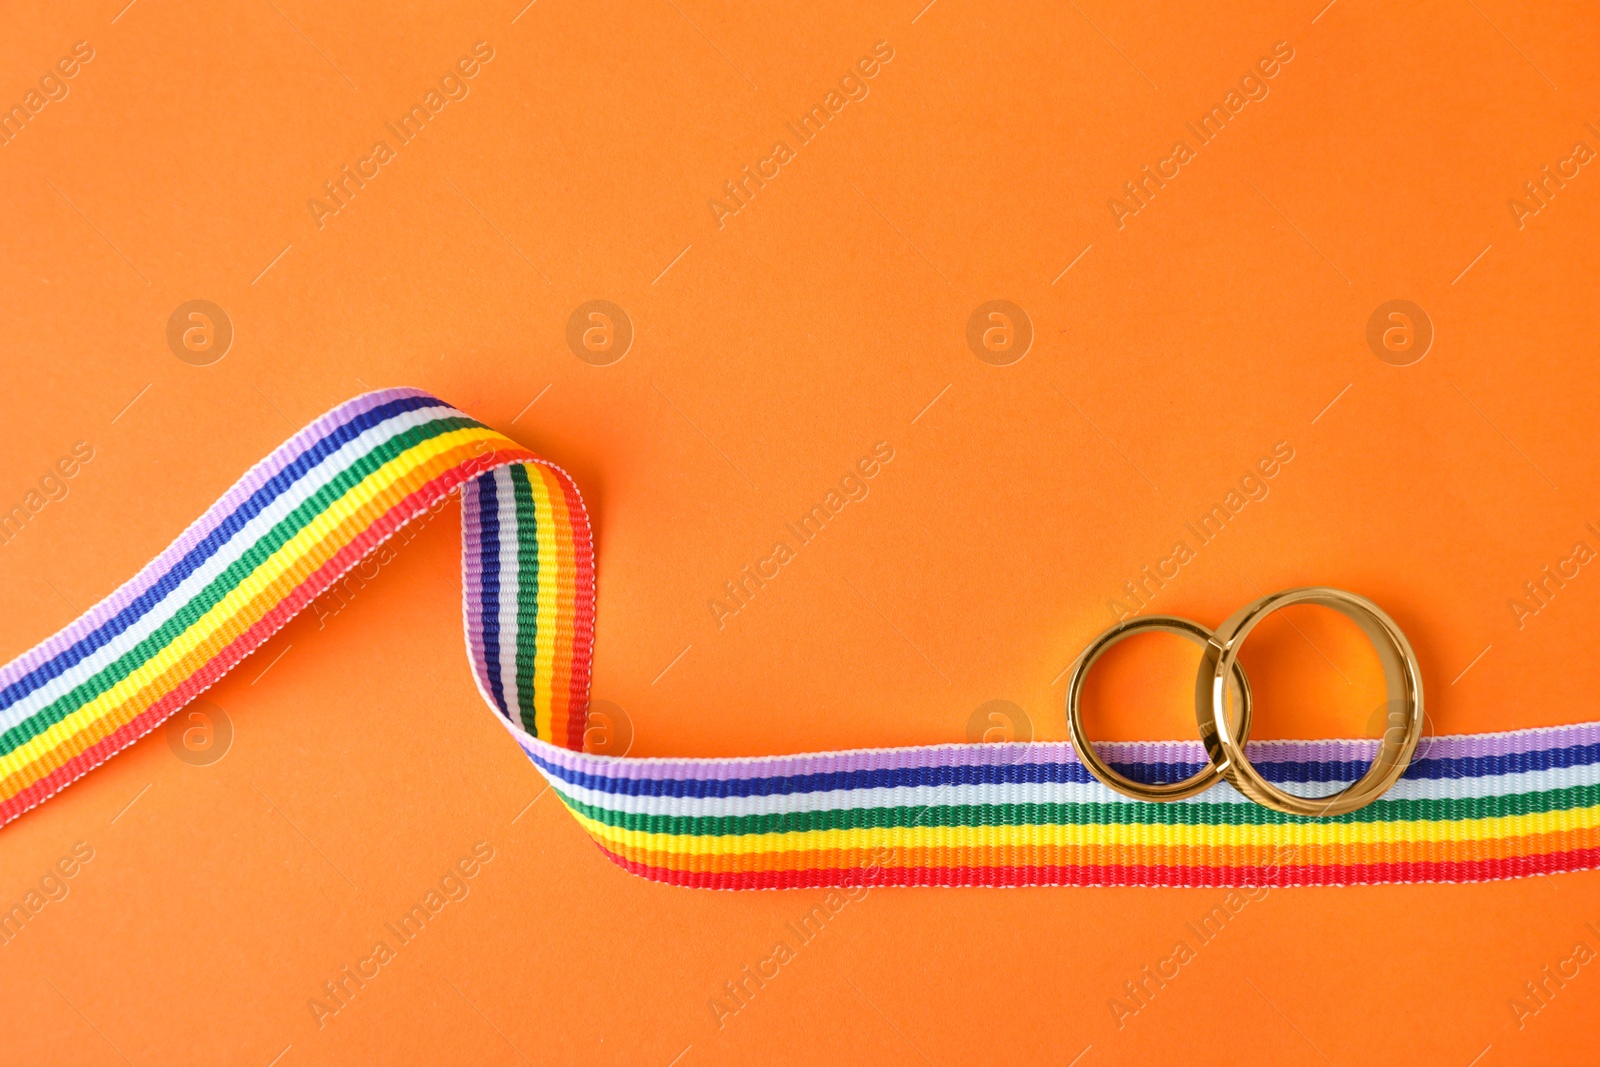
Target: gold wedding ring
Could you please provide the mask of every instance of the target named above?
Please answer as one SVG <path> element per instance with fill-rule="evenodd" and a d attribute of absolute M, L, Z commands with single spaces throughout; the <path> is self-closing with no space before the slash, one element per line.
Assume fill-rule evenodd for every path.
<path fill-rule="evenodd" d="M 1238 611 L 1213 632 L 1197 622 L 1174 616 L 1148 616 L 1125 621 L 1105 630 L 1073 664 L 1067 695 L 1067 715 L 1073 746 L 1089 771 L 1109 788 L 1132 798 L 1161 802 L 1192 797 L 1224 779 L 1251 801 L 1286 814 L 1327 818 L 1354 811 L 1376 800 L 1400 778 L 1415 753 L 1425 722 L 1420 667 L 1406 637 L 1395 622 L 1374 603 L 1355 594 L 1328 587 L 1304 587 L 1262 597 Z M 1244 752 L 1252 714 L 1250 686 L 1237 658 L 1240 647 L 1259 622 L 1277 609 L 1296 604 L 1316 604 L 1344 613 L 1363 630 L 1380 656 L 1391 701 L 1398 691 L 1403 713 L 1403 730 L 1386 730 L 1372 765 L 1358 780 L 1332 796 L 1316 798 L 1294 795 L 1266 781 Z M 1095 661 L 1116 643 L 1145 630 L 1178 634 L 1205 646 L 1196 686 L 1196 715 L 1209 764 L 1181 782 L 1148 784 L 1128 779 L 1102 759 L 1088 739 L 1080 717 L 1083 682 Z"/>
<path fill-rule="evenodd" d="M 1214 762 L 1182 781 L 1170 783 L 1142 783 L 1122 775 L 1099 756 L 1086 734 L 1081 720 L 1081 700 L 1083 684 L 1094 663 L 1114 644 L 1145 630 L 1169 633 L 1188 638 L 1208 650 L 1197 685 L 1197 705 L 1210 694 L 1210 675 L 1206 667 L 1217 655 L 1212 631 L 1191 620 L 1174 616 L 1148 616 L 1125 621 L 1106 630 L 1083 652 L 1073 666 L 1067 694 L 1068 721 L 1073 745 L 1081 760 L 1100 781 L 1118 792 L 1133 798 L 1159 802 L 1178 800 L 1200 793 L 1217 783 L 1222 776 Z M 1251 712 L 1251 697 L 1248 679 L 1236 661 L 1230 667 L 1235 683 L 1233 688 L 1239 695 L 1236 733 L 1241 738 L 1247 737 Z"/>
<path fill-rule="evenodd" d="M 1295 815 L 1329 817 L 1352 812 L 1376 800 L 1402 776 L 1416 749 L 1425 723 L 1420 666 L 1402 630 L 1377 604 L 1355 594 L 1328 587 L 1304 587 L 1264 596 L 1234 614 L 1217 629 L 1213 640 L 1217 654 L 1212 660 L 1210 712 L 1196 705 L 1201 737 L 1213 765 L 1241 794 L 1268 808 Z M 1315 604 L 1342 612 L 1364 631 L 1380 657 L 1391 701 L 1398 690 L 1404 710 L 1404 727 L 1397 738 L 1394 729 L 1386 730 L 1373 763 L 1362 777 L 1335 795 L 1321 798 L 1302 797 L 1281 789 L 1265 780 L 1246 756 L 1244 731 L 1235 729 L 1228 713 L 1229 687 L 1224 683 L 1245 639 L 1259 622 L 1274 611 L 1295 604 Z"/>

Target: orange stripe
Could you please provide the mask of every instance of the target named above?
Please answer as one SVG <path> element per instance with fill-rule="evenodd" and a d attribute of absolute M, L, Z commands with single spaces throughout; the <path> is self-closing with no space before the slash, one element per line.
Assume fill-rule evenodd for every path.
<path fill-rule="evenodd" d="M 575 593 L 572 523 L 564 492 L 555 475 L 543 465 L 531 465 L 538 474 L 552 514 L 557 555 L 558 582 L 555 617 L 558 629 L 550 679 L 547 683 L 551 697 L 551 735 L 561 735 L 554 743 L 570 748 L 581 748 L 581 740 L 570 737 L 570 695 L 573 649 L 572 617 Z"/>

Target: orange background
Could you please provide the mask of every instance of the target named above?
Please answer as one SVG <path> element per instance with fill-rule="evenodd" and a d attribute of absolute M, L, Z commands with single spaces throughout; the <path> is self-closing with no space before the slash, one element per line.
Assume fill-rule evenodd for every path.
<path fill-rule="evenodd" d="M 1260 591 L 1325 583 L 1371 595 L 1402 623 L 1422 659 L 1434 730 L 1472 732 L 1594 720 L 1600 579 L 1587 568 L 1523 626 L 1507 603 L 1600 521 L 1594 429 L 1600 176 L 1590 163 L 1521 228 L 1507 201 L 1583 142 L 1600 150 L 1600 23 L 1585 3 L 1225 3 L 1137 10 L 1125 4 L 740 4 L 717 1 L 404 4 L 69 2 L 9 15 L 0 46 L 0 103 L 17 102 L 80 39 L 95 55 L 0 153 L 0 319 L 4 325 L 0 507 L 17 505 L 78 440 L 95 455 L 0 553 L 0 658 L 21 653 L 131 576 L 254 462 L 321 411 L 371 386 L 429 389 L 572 469 L 598 526 L 600 603 L 594 694 L 625 709 L 639 755 L 756 753 L 960 740 L 981 704 L 1012 701 L 1039 737 L 1062 738 L 1063 668 L 1113 616 L 1106 603 L 1281 440 L 1296 456 L 1152 605 L 1214 624 Z M 0 955 L 4 1063 L 908 1063 L 1526 1063 L 1594 1058 L 1600 978 L 1587 967 L 1519 1030 L 1508 1002 L 1600 925 L 1600 874 L 1482 884 L 1281 890 L 1249 908 L 1121 1029 L 1106 1004 L 1224 896 L 1204 889 L 878 890 L 852 906 L 719 1030 L 707 1004 L 823 895 L 812 891 L 726 894 L 658 886 L 615 869 L 560 807 L 481 705 L 462 649 L 454 504 L 336 616 L 299 619 L 209 695 L 235 732 L 220 762 L 186 764 L 159 732 L 0 834 L 0 904 L 17 901 L 79 840 L 95 856 Z M 1261 691 L 1258 737 L 1375 734 L 1363 651 L 1315 612 L 1263 628 L 1245 658 Z M 1099 737 L 1192 737 L 1184 662 L 1154 640 L 1106 665 L 1093 710 Z M 480 840 L 496 850 L 470 889 L 320 1030 L 306 1004 Z M 720 630 L 706 605 L 879 440 L 896 456 L 827 530 Z M 479 40 L 495 58 L 320 229 L 307 204 Z M 1281 40 L 1294 59 L 1120 229 L 1108 203 Z M 593 298 L 624 307 L 637 333 L 625 359 L 597 368 L 567 349 L 567 316 Z M 1425 308 L 1437 335 L 1421 362 L 1393 367 L 1367 347 L 1367 317 L 1397 297 Z M 167 316 L 193 298 L 223 307 L 236 337 L 220 362 L 193 367 L 167 348 Z M 993 367 L 967 348 L 967 317 L 991 298 L 1023 307 L 1036 335 L 1023 360 Z M 881 40 L 894 55 L 809 145 L 785 130 Z M 795 158 L 720 228 L 707 203 L 779 139 Z"/>

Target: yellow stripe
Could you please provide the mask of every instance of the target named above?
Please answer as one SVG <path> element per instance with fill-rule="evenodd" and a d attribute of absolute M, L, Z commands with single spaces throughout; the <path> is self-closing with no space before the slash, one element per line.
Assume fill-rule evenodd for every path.
<path fill-rule="evenodd" d="M 553 739 L 552 702 L 551 684 L 554 673 L 556 611 L 562 574 L 559 564 L 548 484 L 538 466 L 529 470 L 536 522 L 536 538 L 539 566 L 539 594 L 536 598 L 535 664 L 534 668 L 536 721 L 538 736 Z"/>
<path fill-rule="evenodd" d="M 303 563 L 303 559 L 338 524 L 436 456 L 477 438 L 518 447 L 496 432 L 482 428 L 466 428 L 432 438 L 394 457 L 336 500 L 167 647 L 108 690 L 7 755 L 0 765 L 7 775 L 37 760 L 40 756 L 100 722 L 113 719 L 120 708 L 149 683 L 223 629 L 239 623 L 221 647 L 259 620 L 261 613 L 245 619 L 239 613 L 257 594 L 290 569 Z M 142 706 L 150 706 L 170 689 L 146 698 Z M 208 661 L 215 650 L 196 659 L 196 671 Z M 300 576 L 302 580 L 316 568 L 311 566 Z M 328 557 L 344 546 L 332 546 Z"/>
<path fill-rule="evenodd" d="M 626 848 L 685 855 L 727 855 L 762 852 L 796 852 L 879 847 L 917 848 L 1006 847 L 1017 848 L 1086 845 L 1256 846 L 1282 843 L 1309 846 L 1380 845 L 1414 841 L 1464 842 L 1484 841 L 1600 825 L 1600 805 L 1557 812 L 1458 820 L 1400 820 L 1387 822 L 1152 826 L 1148 825 L 1041 825 L 959 827 L 881 827 L 738 835 L 675 835 L 610 827 L 569 808 L 586 830 L 613 851 Z"/>

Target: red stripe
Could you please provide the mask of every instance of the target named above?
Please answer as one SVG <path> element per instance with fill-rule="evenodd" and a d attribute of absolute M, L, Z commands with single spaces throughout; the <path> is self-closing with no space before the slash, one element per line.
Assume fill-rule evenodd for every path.
<path fill-rule="evenodd" d="M 582 752 L 587 722 L 591 674 L 595 613 L 595 577 L 592 533 L 585 508 L 574 482 L 558 468 L 545 464 L 561 488 L 571 531 L 574 573 L 574 593 L 567 735 L 565 747 Z"/>
<path fill-rule="evenodd" d="M 212 685 L 323 592 L 381 542 L 468 479 L 500 463 L 534 460 L 533 454 L 518 450 L 501 450 L 474 457 L 450 469 L 421 486 L 384 513 L 247 630 L 194 673 L 136 717 L 0 804 L 0 826 L 40 803 L 152 730 Z"/>
<path fill-rule="evenodd" d="M 1600 864 L 1600 847 L 1533 855 L 1455 862 L 1399 862 L 1358 864 L 1251 866 L 1040 865 L 1034 866 L 830 868 L 750 872 L 715 872 L 680 870 L 636 863 L 598 845 L 610 860 L 637 876 L 684 887 L 737 890 L 756 889 L 822 888 L 846 886 L 967 886 L 1011 887 L 1057 885 L 1077 886 L 1267 887 L 1427 882 L 1474 882 L 1589 869 Z"/>

